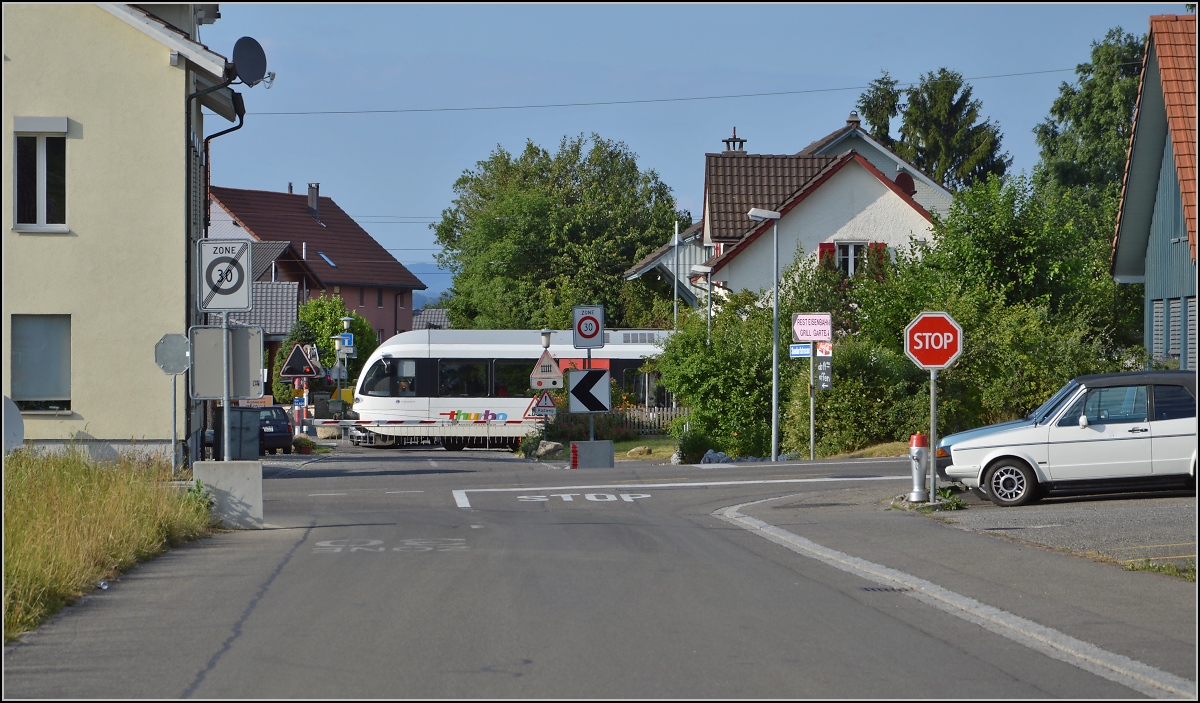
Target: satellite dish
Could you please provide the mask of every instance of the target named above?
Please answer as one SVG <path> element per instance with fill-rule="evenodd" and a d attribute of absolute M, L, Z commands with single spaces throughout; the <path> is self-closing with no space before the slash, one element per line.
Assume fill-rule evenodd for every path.
<path fill-rule="evenodd" d="M 233 62 L 237 76 L 245 85 L 252 86 L 263 80 L 266 75 L 267 62 L 264 50 L 256 40 L 250 37 L 241 37 L 235 44 L 233 51 Z"/>
<path fill-rule="evenodd" d="M 22 446 L 24 438 L 23 429 L 23 421 L 19 410 L 13 401 L 7 396 L 3 396 L 3 419 L 4 451 L 5 455 Z"/>

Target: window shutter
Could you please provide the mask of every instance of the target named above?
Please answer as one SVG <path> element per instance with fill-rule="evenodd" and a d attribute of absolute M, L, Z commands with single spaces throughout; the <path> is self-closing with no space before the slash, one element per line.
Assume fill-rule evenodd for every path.
<path fill-rule="evenodd" d="M 1196 370 L 1197 366 L 1196 360 L 1197 348 L 1197 321 L 1196 296 L 1187 297 L 1187 359 L 1186 368 L 1190 370 Z"/>
<path fill-rule="evenodd" d="M 1164 311 L 1162 300 L 1154 300 L 1152 303 L 1152 327 L 1151 350 L 1152 358 L 1161 358 L 1164 350 L 1163 339 L 1163 325 L 1164 321 L 1163 316 Z"/>
<path fill-rule="evenodd" d="M 1169 299 L 1168 348 L 1168 355 L 1177 359 L 1180 355 L 1180 334 L 1181 312 L 1181 299 Z"/>
<path fill-rule="evenodd" d="M 818 259 L 819 263 L 823 263 L 828 259 L 831 264 L 835 264 L 836 252 L 836 245 L 831 242 L 823 242 L 818 244 Z"/>

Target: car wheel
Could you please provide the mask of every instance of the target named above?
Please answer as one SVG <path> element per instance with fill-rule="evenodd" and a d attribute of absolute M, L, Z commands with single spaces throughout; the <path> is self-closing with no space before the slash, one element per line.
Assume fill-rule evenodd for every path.
<path fill-rule="evenodd" d="M 452 440 L 442 440 L 443 447 L 448 451 L 462 451 L 465 447 L 465 443 L 460 441 Z"/>
<path fill-rule="evenodd" d="M 1039 491 L 1038 483 L 1034 472 L 1023 462 L 1008 460 L 995 464 L 988 472 L 985 483 L 985 489 L 991 501 L 1000 507 L 1012 507 L 1024 505 L 1033 501 L 1038 497 Z"/>

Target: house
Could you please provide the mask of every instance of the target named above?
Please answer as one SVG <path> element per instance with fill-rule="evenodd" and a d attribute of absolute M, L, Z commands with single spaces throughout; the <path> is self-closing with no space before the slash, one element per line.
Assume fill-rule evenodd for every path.
<path fill-rule="evenodd" d="M 233 74 L 225 57 L 200 44 L 199 29 L 218 18 L 217 5 L 7 4 L 3 4 L 4 84 L 3 158 L 14 178 L 3 194 L 3 218 L 9 225 L 3 243 L 3 389 L 21 411 L 27 441 L 47 448 L 78 442 L 98 456 L 109 456 L 126 447 L 170 452 L 172 434 L 185 438 L 195 455 L 203 420 L 203 403 L 188 400 L 186 376 L 166 376 L 155 362 L 155 346 L 165 334 L 183 334 L 201 321 L 193 303 L 195 243 L 201 232 L 204 137 L 239 119 L 240 98 L 228 86 Z M 222 118 L 216 129 L 206 129 L 212 115 Z"/>
<path fill-rule="evenodd" d="M 864 262 L 872 246 L 893 252 L 911 245 L 912 240 L 929 240 L 933 213 L 947 213 L 953 200 L 952 193 L 863 131 L 858 114 L 852 111 L 844 126 L 795 154 L 749 154 L 735 128 L 722 153 L 706 153 L 702 220 L 686 232 L 693 237 L 681 251 L 689 265 L 679 266 L 680 275 L 688 277 L 688 286 L 681 286 L 681 297 L 689 303 L 701 297 L 710 284 L 718 295 L 744 289 L 755 290 L 772 288 L 773 237 L 766 237 L 767 245 L 757 244 L 762 231 L 773 231 L 773 224 L 752 222 L 746 214 L 752 207 L 785 212 L 779 224 L 779 269 L 790 265 L 799 246 L 806 256 L 828 255 L 848 277 Z M 627 280 L 654 270 L 669 280 L 674 270 L 670 242 L 625 272 Z M 711 273 L 692 271 L 694 263 Z"/>
<path fill-rule="evenodd" d="M 1196 15 L 1152 15 L 1148 35 L 1117 223 L 1112 248 L 1111 273 L 1117 283 L 1144 283 L 1144 344 L 1154 360 L 1176 360 L 1180 368 L 1197 369 L 1196 255 L 1197 227 Z"/>
<path fill-rule="evenodd" d="M 932 216 L 897 183 L 878 170 L 863 156 L 851 150 L 835 157 L 775 155 L 713 155 L 709 160 L 709 202 L 706 223 L 719 253 L 707 262 L 714 287 L 726 291 L 772 289 L 775 221 L 754 222 L 746 214 L 755 207 L 779 212 L 778 229 L 778 257 L 781 270 L 791 263 L 799 250 L 807 257 L 830 257 L 845 276 L 852 276 L 865 262 L 871 249 L 894 251 L 931 236 Z M 780 198 L 780 192 L 797 184 L 796 190 Z"/>
<path fill-rule="evenodd" d="M 299 291 L 300 302 L 325 294 L 340 296 L 348 309 L 369 320 L 379 342 L 399 332 L 413 329 L 412 295 L 414 290 L 423 290 L 427 287 L 375 240 L 330 198 L 319 195 L 319 183 L 309 183 L 307 195 L 258 190 L 248 190 L 210 186 L 212 206 L 209 236 L 215 238 L 248 238 L 262 242 L 288 242 L 291 254 L 298 266 L 294 275 L 302 285 Z M 318 287 L 310 288 L 302 276 L 310 272 Z"/>
<path fill-rule="evenodd" d="M 447 310 L 438 308 L 424 308 L 416 313 L 413 319 L 413 330 L 434 329 L 451 329 L 451 324 L 448 315 Z"/>
<path fill-rule="evenodd" d="M 703 220 L 686 228 L 663 245 L 650 253 L 623 274 L 625 280 L 632 280 L 650 274 L 667 281 L 669 286 L 671 280 L 679 280 L 678 295 L 687 305 L 696 306 L 706 291 L 705 285 L 697 283 L 689 279 L 689 272 L 693 266 L 701 265 L 712 256 L 712 247 L 703 243 Z"/>

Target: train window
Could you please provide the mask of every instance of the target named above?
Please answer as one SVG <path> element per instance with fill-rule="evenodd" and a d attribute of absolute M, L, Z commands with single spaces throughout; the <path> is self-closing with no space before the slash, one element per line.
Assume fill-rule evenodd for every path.
<path fill-rule="evenodd" d="M 441 360 L 439 364 L 439 397 L 487 397 L 488 391 L 488 362 L 484 361 L 464 360 Z"/>
<path fill-rule="evenodd" d="M 493 397 L 532 397 L 538 392 L 530 388 L 529 378 L 538 360 L 534 359 L 498 359 L 494 361 L 493 386 Z"/>
<path fill-rule="evenodd" d="M 366 373 L 362 386 L 362 391 L 365 395 L 377 397 L 396 397 L 415 396 L 416 361 L 409 359 L 397 359 L 385 358 L 376 361 Z"/>

